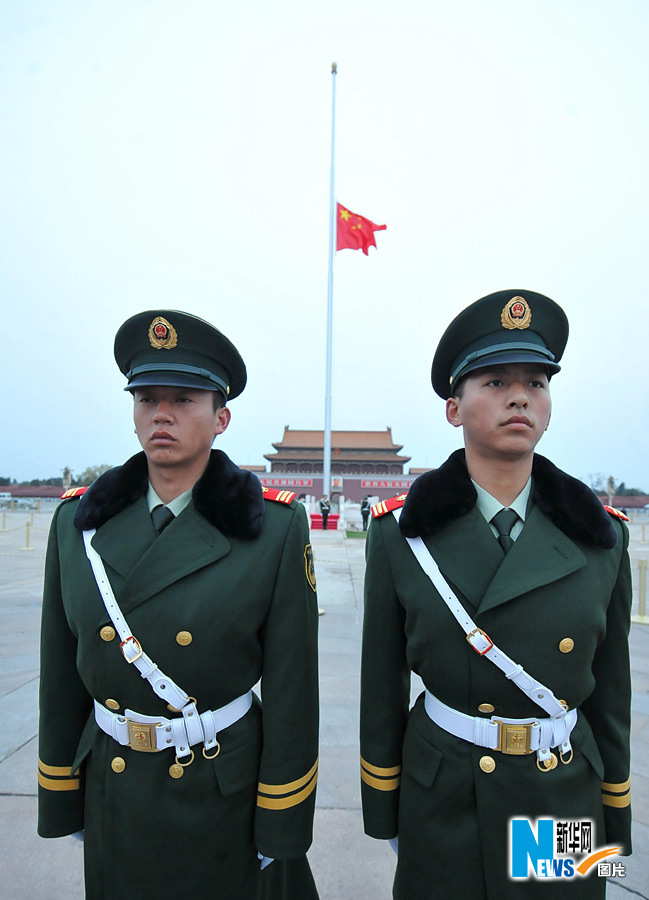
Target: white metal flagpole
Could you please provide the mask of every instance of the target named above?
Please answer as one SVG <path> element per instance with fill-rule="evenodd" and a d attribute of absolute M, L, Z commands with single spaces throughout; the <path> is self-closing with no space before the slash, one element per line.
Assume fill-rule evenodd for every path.
<path fill-rule="evenodd" d="M 332 80 L 332 111 L 331 144 L 330 189 L 329 257 L 328 268 L 327 323 L 326 366 L 325 408 L 324 442 L 323 447 L 323 494 L 330 495 L 331 479 L 331 391 L 332 369 L 332 337 L 333 315 L 333 264 L 335 248 L 334 244 L 336 236 L 336 210 L 334 184 L 335 160 L 335 113 L 337 65 L 334 61 L 331 68 Z"/>

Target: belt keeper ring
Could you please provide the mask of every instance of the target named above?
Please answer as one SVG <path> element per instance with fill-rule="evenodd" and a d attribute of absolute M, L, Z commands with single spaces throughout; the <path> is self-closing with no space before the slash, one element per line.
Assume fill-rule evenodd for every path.
<path fill-rule="evenodd" d="M 550 753 L 550 757 L 547 761 L 542 764 L 538 756 L 536 760 L 537 768 L 543 773 L 549 772 L 555 768 L 558 764 L 556 755 L 554 753 Z"/>
<path fill-rule="evenodd" d="M 203 746 L 202 751 L 204 758 L 209 759 L 214 759 L 219 755 L 220 751 L 220 744 L 217 739 L 216 744 L 216 750 L 212 755 L 207 755 L 205 746 Z"/>
<path fill-rule="evenodd" d="M 189 761 L 185 763 L 180 761 L 178 758 L 177 753 L 175 759 L 176 764 L 177 764 L 184 768 L 189 766 L 194 760 L 194 751 L 192 750 L 190 751 L 191 755 Z"/>

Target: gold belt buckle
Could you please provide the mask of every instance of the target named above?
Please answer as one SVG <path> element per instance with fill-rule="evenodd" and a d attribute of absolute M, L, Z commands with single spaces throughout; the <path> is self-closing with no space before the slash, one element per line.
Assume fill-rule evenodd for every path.
<path fill-rule="evenodd" d="M 530 746 L 531 742 L 531 730 L 534 723 L 521 724 L 517 723 L 505 723 L 500 720 L 496 719 L 494 720 L 500 726 L 499 737 L 499 744 L 497 748 L 501 753 L 512 755 L 525 755 L 533 752 Z"/>
<path fill-rule="evenodd" d="M 129 747 L 134 750 L 144 752 L 158 752 L 156 745 L 156 734 L 155 729 L 160 723 L 140 723 L 128 719 L 129 739 Z"/>

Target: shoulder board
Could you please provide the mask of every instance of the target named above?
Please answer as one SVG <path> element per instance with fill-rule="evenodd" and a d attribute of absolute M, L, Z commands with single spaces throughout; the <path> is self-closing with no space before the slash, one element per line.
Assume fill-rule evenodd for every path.
<path fill-rule="evenodd" d="M 604 509 L 611 515 L 619 518 L 623 520 L 628 522 L 629 518 L 623 513 L 619 510 L 615 509 L 615 508 L 604 505 Z"/>
<path fill-rule="evenodd" d="M 405 493 L 396 497 L 390 498 L 384 501 L 381 501 L 371 507 L 371 510 L 373 518 L 378 518 L 398 508 L 402 507 L 406 499 L 407 494 Z"/>
<path fill-rule="evenodd" d="M 60 500 L 66 500 L 83 495 L 88 489 L 87 485 L 86 487 L 80 487 L 72 488 L 66 491 L 61 495 Z"/>
<path fill-rule="evenodd" d="M 266 500 L 271 500 L 289 505 L 296 496 L 296 493 L 291 491 L 275 489 L 262 486 L 263 498 Z"/>

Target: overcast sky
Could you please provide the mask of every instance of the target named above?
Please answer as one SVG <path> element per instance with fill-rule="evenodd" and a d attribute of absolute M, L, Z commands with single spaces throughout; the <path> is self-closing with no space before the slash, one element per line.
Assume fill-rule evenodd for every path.
<path fill-rule="evenodd" d="M 579 478 L 600 472 L 649 491 L 649 452 L 646 269 L 648 251 L 649 5 L 643 0 L 447 0 L 294 2 L 195 0 L 0 0 L 1 121 L 0 162 L 0 259 L 3 410 L 0 474 L 20 480 L 58 475 L 66 464 L 79 474 L 87 465 L 120 463 L 138 449 L 131 419 L 132 402 L 112 357 L 113 336 L 123 320 L 142 309 L 180 308 L 207 318 L 234 340 L 248 364 L 249 387 L 232 405 L 232 424 L 218 444 L 239 463 L 261 463 L 285 428 L 323 428 L 332 61 L 337 60 L 336 194 L 340 203 L 388 228 L 377 234 L 378 250 L 339 252 L 335 260 L 333 424 L 334 429 L 391 429 L 414 466 L 437 466 L 461 441 L 430 385 L 430 363 L 440 334 L 459 309 L 492 290 L 526 288 L 548 294 L 565 308 L 572 328 L 562 372 L 552 381 L 555 412 L 539 450 Z"/>

